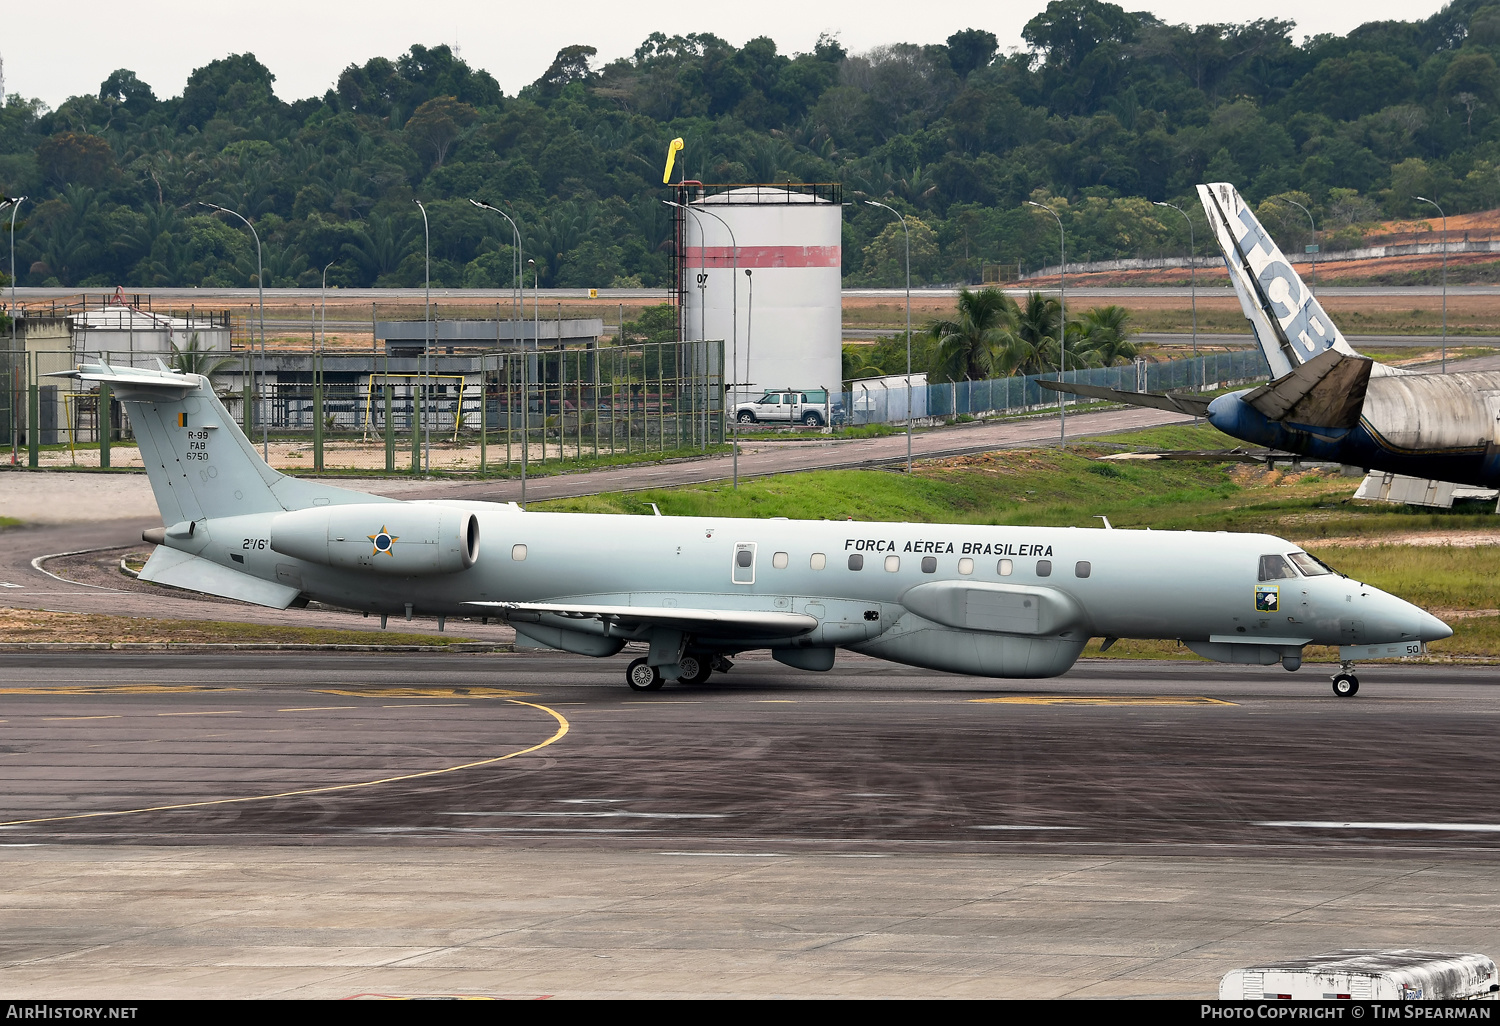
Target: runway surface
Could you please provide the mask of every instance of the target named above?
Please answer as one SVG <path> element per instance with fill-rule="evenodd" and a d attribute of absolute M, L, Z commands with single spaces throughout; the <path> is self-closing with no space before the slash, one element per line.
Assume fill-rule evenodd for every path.
<path fill-rule="evenodd" d="M 1170 663 L 1087 663 L 1057 681 L 990 682 L 912 671 L 854 657 L 822 676 L 751 658 L 704 686 L 637 695 L 623 686 L 623 661 L 552 656 L 36 656 L 0 655 L 1 865 L 9 880 L 0 904 L 0 974 L 12 996 L 474 994 L 502 995 L 1212 996 L 1221 973 L 1256 959 L 1362 945 L 1500 950 L 1500 818 L 1493 809 L 1500 759 L 1493 743 L 1500 698 L 1494 669 L 1368 667 L 1357 699 L 1335 699 L 1321 674 Z"/>
<path fill-rule="evenodd" d="M 1480 800 L 1500 783 L 1500 755 L 1491 743 L 1500 722 L 1497 670 L 1388 666 L 1367 668 L 1358 698 L 1337 700 L 1320 671 L 1285 674 L 1188 663 L 1087 663 L 1054 682 L 987 681 L 924 673 L 850 655 L 826 677 L 752 658 L 706 685 L 635 694 L 623 685 L 625 657 L 597 661 L 559 655 L 0 656 L 0 711 L 6 744 L 0 814 L 6 840 L 346 844 L 378 836 L 434 843 L 580 842 L 611 847 L 737 844 L 754 849 L 1036 851 L 1223 853 L 1500 856 L 1500 820 Z"/>

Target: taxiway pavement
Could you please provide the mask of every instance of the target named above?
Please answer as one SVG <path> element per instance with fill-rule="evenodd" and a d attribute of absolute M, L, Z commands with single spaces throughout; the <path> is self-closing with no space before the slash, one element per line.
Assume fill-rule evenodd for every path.
<path fill-rule="evenodd" d="M 542 995 L 1211 996 L 1221 973 L 1259 959 L 1361 945 L 1497 951 L 1500 929 L 1500 827 L 1489 800 L 1500 780 L 1497 670 L 1372 666 L 1357 699 L 1335 699 L 1322 674 L 1184 663 L 1085 663 L 1058 681 L 1001 682 L 949 677 L 852 657 L 820 676 L 752 657 L 704 686 L 637 695 L 623 686 L 624 661 L 542 655 L 360 656 L 0 655 L 0 860 L 9 881 L 0 902 L 0 973 L 11 996 L 350 996 L 361 993 Z"/>

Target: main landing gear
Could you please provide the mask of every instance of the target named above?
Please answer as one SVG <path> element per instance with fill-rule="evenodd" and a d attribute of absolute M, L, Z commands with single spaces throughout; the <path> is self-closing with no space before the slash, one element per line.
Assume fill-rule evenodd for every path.
<path fill-rule="evenodd" d="M 677 672 L 676 680 L 681 684 L 696 685 L 705 683 L 715 670 L 726 673 L 733 663 L 723 656 L 709 656 L 684 655 L 675 668 Z M 634 659 L 628 666 L 626 675 L 628 687 L 637 691 L 652 691 L 662 689 L 666 679 L 659 668 L 648 665 L 646 657 Z"/>
<path fill-rule="evenodd" d="M 1340 672 L 1332 678 L 1332 687 L 1334 694 L 1340 697 L 1351 697 L 1357 694 L 1359 686 L 1358 678 L 1353 674 L 1354 664 L 1351 660 L 1342 663 Z"/>

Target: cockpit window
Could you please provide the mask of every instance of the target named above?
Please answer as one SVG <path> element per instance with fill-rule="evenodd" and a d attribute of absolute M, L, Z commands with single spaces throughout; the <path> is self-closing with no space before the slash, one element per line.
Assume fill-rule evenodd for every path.
<path fill-rule="evenodd" d="M 1305 575 L 1311 577 L 1337 573 L 1333 569 L 1309 554 L 1304 552 L 1289 553 L 1289 557 Z"/>
<path fill-rule="evenodd" d="M 1275 580 L 1295 578 L 1297 576 L 1296 572 L 1283 556 L 1275 554 L 1269 554 L 1260 556 L 1258 579 L 1262 582 Z"/>

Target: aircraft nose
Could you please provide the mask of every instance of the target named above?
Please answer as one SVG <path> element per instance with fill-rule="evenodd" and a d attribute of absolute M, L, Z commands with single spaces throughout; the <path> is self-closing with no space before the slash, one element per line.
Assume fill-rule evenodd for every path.
<path fill-rule="evenodd" d="M 1419 639 L 1424 642 L 1431 642 L 1445 639 L 1452 636 L 1454 632 L 1446 623 L 1429 613 L 1419 610 L 1419 624 L 1417 632 Z"/>

